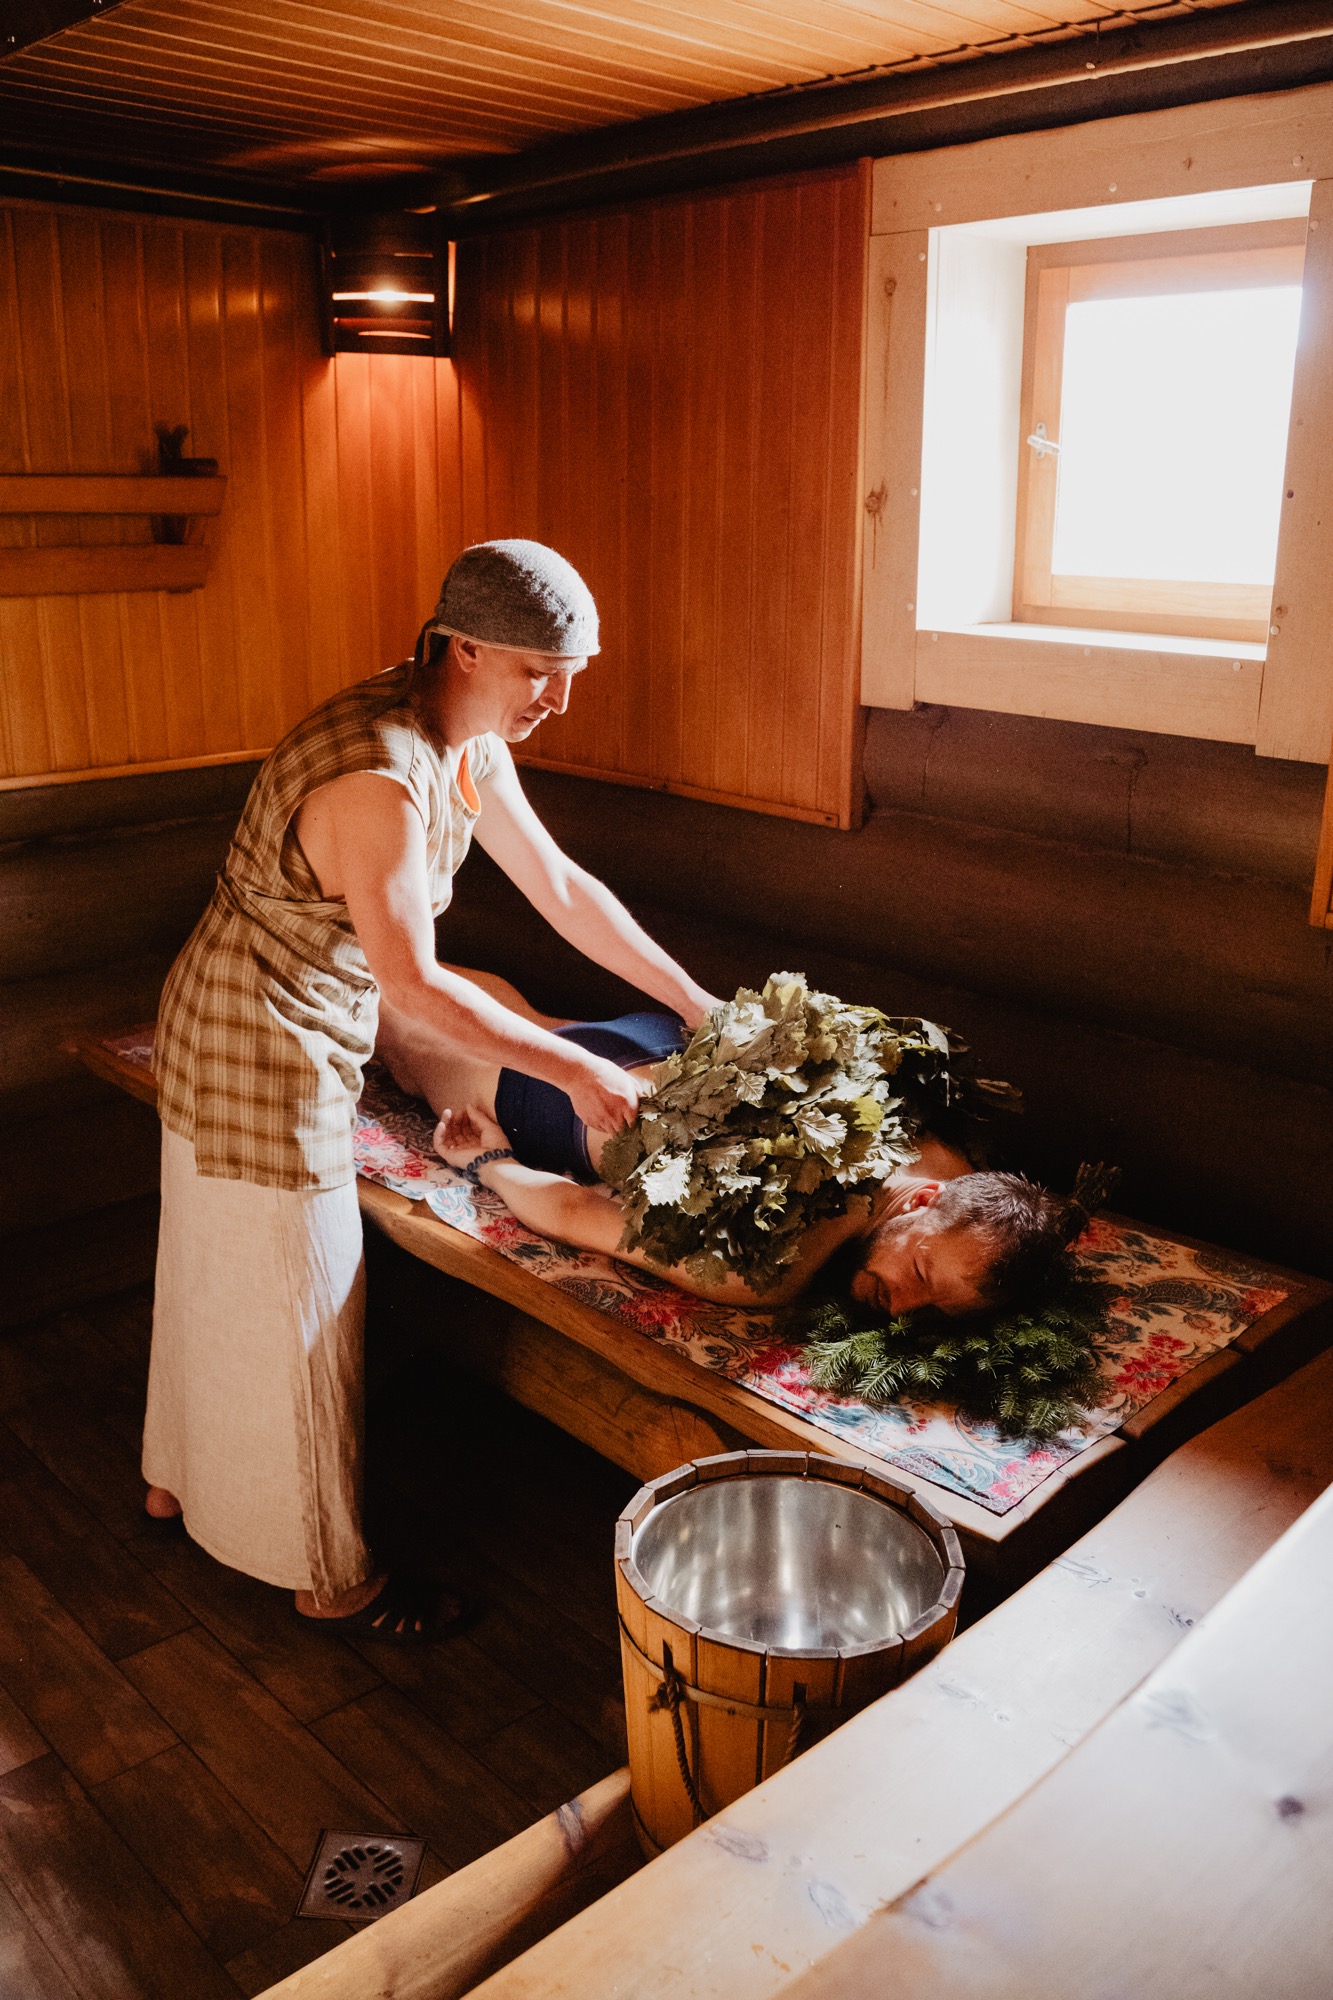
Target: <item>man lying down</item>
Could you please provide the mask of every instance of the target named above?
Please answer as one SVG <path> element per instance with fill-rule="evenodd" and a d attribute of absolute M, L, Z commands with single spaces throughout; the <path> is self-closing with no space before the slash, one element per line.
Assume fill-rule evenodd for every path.
<path fill-rule="evenodd" d="M 949 1075 L 947 1039 L 929 1023 L 891 1024 L 870 1009 L 850 1009 L 785 974 L 713 1014 L 691 1039 L 673 1014 L 641 1011 L 603 1022 L 563 1022 L 538 1013 L 510 984 L 490 974 L 452 967 L 511 1010 L 632 1072 L 651 1074 L 654 1086 L 628 1136 L 585 1127 L 567 1095 L 543 1080 L 476 1062 L 438 1036 L 382 1006 L 377 1053 L 404 1091 L 427 1100 L 437 1117 L 435 1148 L 447 1163 L 495 1192 L 527 1228 L 572 1246 L 616 1255 L 709 1300 L 774 1309 L 791 1304 L 832 1259 L 853 1264 L 852 1298 L 890 1318 L 928 1307 L 959 1316 L 1007 1304 L 1049 1269 L 1070 1237 L 1069 1203 L 1015 1174 L 975 1170 L 963 1151 L 925 1130 L 925 1100 L 902 1077 L 933 1080 L 936 1100 L 946 1105 L 968 1087 Z"/>

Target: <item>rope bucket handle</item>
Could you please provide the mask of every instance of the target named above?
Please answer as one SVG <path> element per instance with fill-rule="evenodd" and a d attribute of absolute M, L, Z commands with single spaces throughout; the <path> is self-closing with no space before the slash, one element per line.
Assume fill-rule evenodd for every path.
<path fill-rule="evenodd" d="M 690 1767 L 682 1710 L 683 1702 L 714 1707 L 765 1723 L 788 1719 L 788 1736 L 779 1768 L 786 1768 L 799 1752 L 808 1714 L 835 1710 L 835 1704 L 806 1704 L 803 1683 L 795 1683 L 791 1705 L 759 1705 L 709 1693 L 686 1682 L 674 1665 L 669 1646 L 664 1646 L 664 1664 L 660 1666 L 643 1653 L 621 1620 L 622 1641 L 659 1684 L 649 1703 L 650 1709 L 667 1709 L 671 1719 L 678 1769 L 698 1827 L 710 1816 L 702 1802 L 694 1773 Z"/>

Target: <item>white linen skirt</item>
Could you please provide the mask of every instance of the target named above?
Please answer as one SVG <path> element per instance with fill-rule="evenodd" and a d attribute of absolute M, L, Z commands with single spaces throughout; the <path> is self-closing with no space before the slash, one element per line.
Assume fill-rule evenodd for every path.
<path fill-rule="evenodd" d="M 162 1129 L 162 1204 L 143 1460 L 144 1478 L 181 1500 L 187 1533 L 217 1560 L 268 1583 L 328 1599 L 370 1576 L 372 1565 L 361 1531 L 364 1297 L 362 1233 L 354 1183 L 331 1191 L 294 1192 L 198 1174 L 191 1142 Z"/>

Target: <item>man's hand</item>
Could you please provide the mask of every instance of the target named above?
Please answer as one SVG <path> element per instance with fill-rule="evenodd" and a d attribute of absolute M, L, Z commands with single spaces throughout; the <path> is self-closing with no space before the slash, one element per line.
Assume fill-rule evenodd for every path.
<path fill-rule="evenodd" d="M 605 1133 L 617 1132 L 634 1119 L 641 1099 L 652 1092 L 653 1082 L 651 1075 L 630 1073 L 609 1060 L 571 1048 L 580 1060 L 563 1085 L 571 1099 L 576 1114 L 589 1129 Z"/>
<path fill-rule="evenodd" d="M 460 1110 L 445 1110 L 438 1121 L 433 1137 L 434 1150 L 449 1166 L 462 1171 L 481 1153 L 507 1147 L 509 1142 L 501 1128 L 477 1105 Z"/>

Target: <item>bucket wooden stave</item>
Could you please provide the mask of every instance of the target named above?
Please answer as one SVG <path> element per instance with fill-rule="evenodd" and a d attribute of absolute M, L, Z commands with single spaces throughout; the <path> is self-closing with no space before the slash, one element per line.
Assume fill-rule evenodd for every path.
<path fill-rule="evenodd" d="M 883 1473 L 818 1454 L 751 1450 L 699 1459 L 641 1487 L 616 1524 L 615 1551 L 633 1804 L 640 1840 L 650 1855 L 690 1833 L 700 1819 L 689 1792 L 692 1783 L 704 1817 L 717 1811 L 779 1769 L 794 1753 L 893 1687 L 941 1649 L 953 1635 L 964 1571 L 958 1540 L 947 1519 L 906 1485 Z M 706 1483 L 777 1475 L 857 1490 L 905 1515 L 933 1544 L 941 1579 L 936 1597 L 901 1630 L 860 1643 L 792 1647 L 741 1637 L 698 1621 L 656 1595 L 635 1561 L 635 1538 L 657 1508 Z M 681 1774 L 682 1752 L 690 1777 Z"/>

